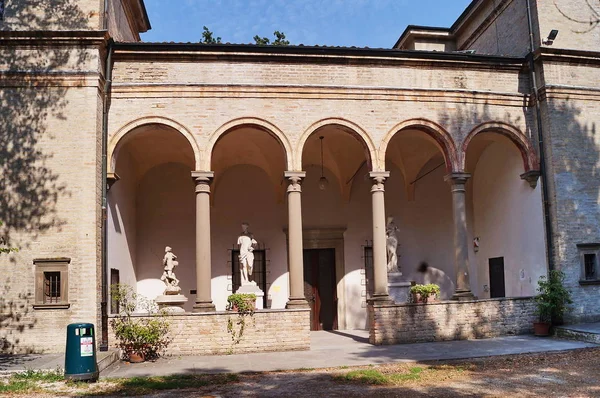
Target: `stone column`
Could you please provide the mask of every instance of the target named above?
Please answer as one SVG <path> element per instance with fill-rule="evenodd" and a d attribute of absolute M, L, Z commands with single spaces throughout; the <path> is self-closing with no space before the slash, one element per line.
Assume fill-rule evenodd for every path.
<path fill-rule="evenodd" d="M 304 294 L 304 278 L 302 222 L 301 201 L 301 187 L 300 183 L 301 179 L 305 177 L 306 173 L 302 171 L 295 172 L 291 171 L 286 171 L 284 176 L 291 181 L 287 189 L 288 209 L 288 247 L 289 269 L 289 277 L 290 293 L 286 308 L 308 308 L 309 306 Z"/>
<path fill-rule="evenodd" d="M 384 303 L 392 301 L 388 293 L 387 255 L 386 242 L 386 225 L 385 212 L 384 189 L 384 181 L 391 174 L 387 171 L 382 171 L 378 172 L 370 172 L 370 176 L 373 180 L 373 184 L 371 189 L 372 197 L 373 249 L 374 291 L 370 301 L 374 303 Z"/>
<path fill-rule="evenodd" d="M 193 312 L 208 312 L 215 311 L 215 306 L 212 301 L 211 292 L 211 247 L 210 224 L 210 184 L 215 173 L 211 171 L 193 171 L 192 176 L 196 183 L 195 191 L 196 199 L 196 282 L 197 290 L 195 303 L 193 307 Z"/>
<path fill-rule="evenodd" d="M 456 285 L 456 289 L 452 299 L 457 300 L 470 300 L 475 299 L 470 289 L 469 270 L 468 249 L 469 245 L 467 231 L 467 226 L 465 190 L 465 185 L 468 179 L 472 176 L 467 173 L 451 173 L 443 177 L 451 186 L 453 208 L 455 261 Z"/>

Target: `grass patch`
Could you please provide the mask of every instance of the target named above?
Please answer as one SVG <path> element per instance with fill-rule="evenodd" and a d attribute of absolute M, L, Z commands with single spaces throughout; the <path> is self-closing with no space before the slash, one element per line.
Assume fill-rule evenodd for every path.
<path fill-rule="evenodd" d="M 6 381 L 0 381 L 0 394 L 5 393 L 14 393 L 37 392 L 42 390 L 39 384 L 42 383 L 51 383 L 63 380 L 64 378 L 62 370 L 58 369 L 54 371 L 50 371 L 28 370 L 12 374 Z"/>
<path fill-rule="evenodd" d="M 129 396 L 132 395 L 140 395 L 147 394 L 153 391 L 186 389 L 203 387 L 211 385 L 220 385 L 239 381 L 239 376 L 236 374 L 218 374 L 216 375 L 179 375 L 167 376 L 145 377 L 137 377 L 125 379 L 107 379 L 113 386 L 101 391 L 87 392 L 84 394 L 97 396 L 106 395 L 112 395 L 116 394 Z"/>
<path fill-rule="evenodd" d="M 333 379 L 342 382 L 349 382 L 374 385 L 399 385 L 407 383 L 419 383 L 423 384 L 434 381 L 453 379 L 468 370 L 468 367 L 454 366 L 445 365 L 439 366 L 410 366 L 403 364 L 400 365 L 390 365 L 373 368 L 369 367 L 350 371 L 346 373 L 334 375 Z"/>

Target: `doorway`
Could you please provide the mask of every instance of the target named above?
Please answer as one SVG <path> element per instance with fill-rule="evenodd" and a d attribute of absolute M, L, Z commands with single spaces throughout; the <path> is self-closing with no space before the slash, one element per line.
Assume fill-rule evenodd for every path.
<path fill-rule="evenodd" d="M 489 258 L 489 267 L 490 289 L 490 298 L 500 298 L 505 297 L 505 287 L 504 264 L 504 257 L 499 257 L 495 258 Z"/>
<path fill-rule="evenodd" d="M 337 317 L 337 304 L 338 302 L 336 290 L 335 259 L 335 248 L 328 248 L 326 249 L 304 249 L 304 292 L 311 309 L 311 330 L 338 330 Z"/>

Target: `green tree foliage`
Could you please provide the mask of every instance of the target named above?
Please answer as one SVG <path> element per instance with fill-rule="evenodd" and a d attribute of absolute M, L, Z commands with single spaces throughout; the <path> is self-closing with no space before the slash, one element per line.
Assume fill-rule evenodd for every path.
<path fill-rule="evenodd" d="M 269 38 L 265 37 L 261 37 L 257 35 L 255 35 L 253 39 L 254 39 L 256 45 L 265 45 L 282 46 L 286 46 L 290 44 L 290 43 L 286 38 L 284 33 L 279 31 L 275 31 L 274 33 L 275 39 L 272 43 Z"/>
<path fill-rule="evenodd" d="M 201 43 L 206 44 L 220 44 L 221 42 L 221 37 L 214 37 L 213 32 L 209 30 L 206 26 L 203 26 L 202 39 Z"/>

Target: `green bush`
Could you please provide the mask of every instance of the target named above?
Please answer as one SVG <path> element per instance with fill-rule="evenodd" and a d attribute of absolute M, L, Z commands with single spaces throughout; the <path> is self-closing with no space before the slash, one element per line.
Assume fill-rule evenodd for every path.
<path fill-rule="evenodd" d="M 558 270 L 551 270 L 547 276 L 541 276 L 539 280 L 537 289 L 539 293 L 535 298 L 537 305 L 537 313 L 540 322 L 552 322 L 556 323 L 557 320 L 561 320 L 569 304 L 572 304 L 570 292 L 563 286 L 565 275 L 563 272 Z"/>
<path fill-rule="evenodd" d="M 413 286 L 411 286 L 410 290 L 411 294 L 417 294 L 424 298 L 426 298 L 432 295 L 438 296 L 439 298 L 440 292 L 440 287 L 436 284 L 417 284 Z"/>
<path fill-rule="evenodd" d="M 111 286 L 112 298 L 118 302 L 120 311 L 117 317 L 111 320 L 111 326 L 118 341 L 118 346 L 122 350 L 124 359 L 129 359 L 130 355 L 134 353 L 142 355 L 146 359 L 156 359 L 171 341 L 168 337 L 170 325 L 166 317 L 167 313 L 158 309 L 155 303 L 136 293 L 129 285 L 116 284 Z M 147 316 L 137 317 L 131 315 L 139 308 L 142 312 L 147 312 Z"/>

